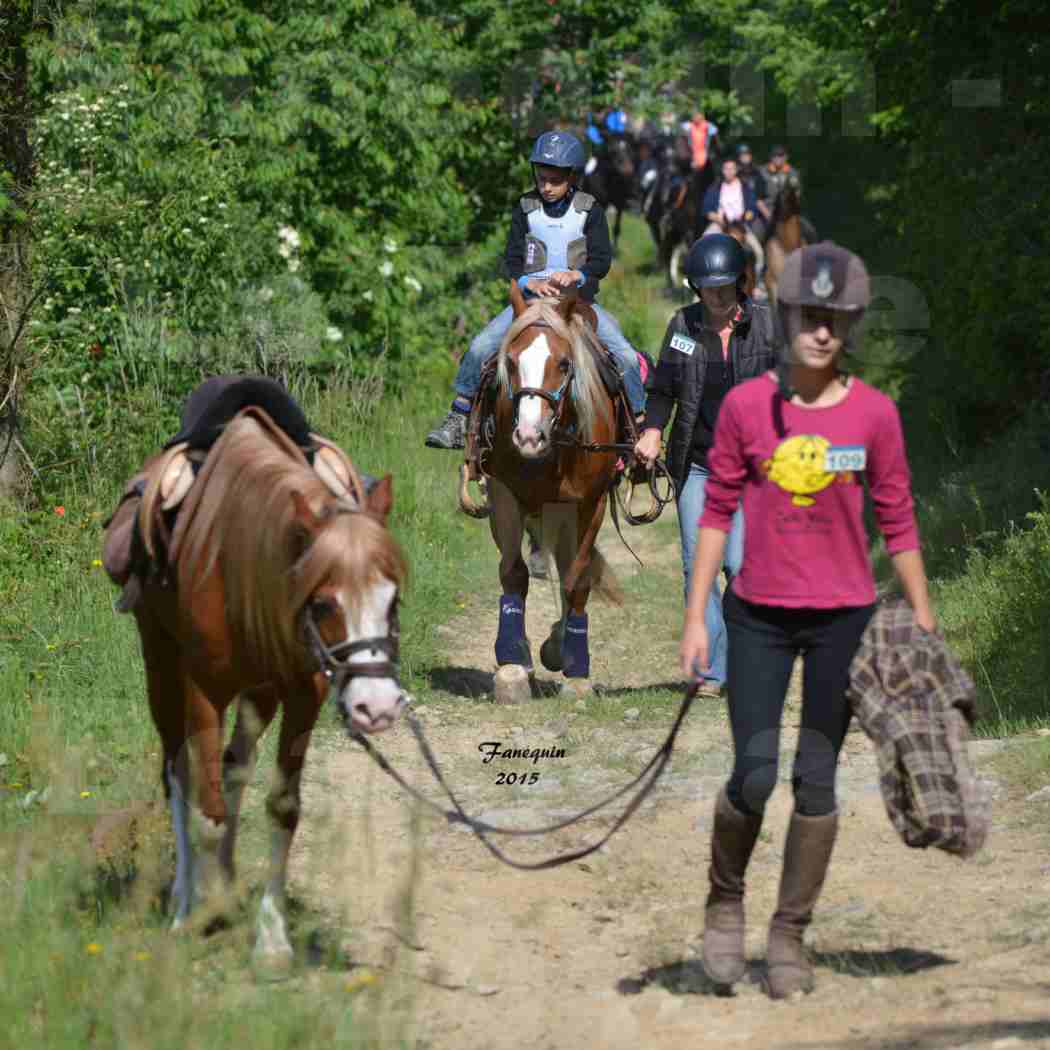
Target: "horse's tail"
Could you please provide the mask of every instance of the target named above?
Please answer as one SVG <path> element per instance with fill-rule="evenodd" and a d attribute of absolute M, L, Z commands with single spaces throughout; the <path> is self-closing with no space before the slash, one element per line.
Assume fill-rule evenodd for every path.
<path fill-rule="evenodd" d="M 598 597 L 621 608 L 625 602 L 625 596 L 621 585 L 610 564 L 596 547 L 591 551 L 590 564 L 590 573 L 592 589 Z"/>

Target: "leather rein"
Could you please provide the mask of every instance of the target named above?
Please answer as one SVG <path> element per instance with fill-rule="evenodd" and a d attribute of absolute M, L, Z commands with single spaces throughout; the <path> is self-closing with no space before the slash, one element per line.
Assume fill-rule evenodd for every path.
<path fill-rule="evenodd" d="M 679 730 L 697 694 L 698 682 L 687 687 L 674 722 L 665 740 L 645 766 L 631 781 L 603 800 L 566 819 L 537 828 L 503 828 L 469 816 L 447 782 L 425 737 L 422 727 L 410 709 L 404 716 L 417 742 L 426 764 L 452 805 L 451 809 L 445 808 L 427 797 L 407 782 L 391 765 L 365 735 L 349 729 L 350 738 L 358 743 L 379 767 L 416 801 L 444 817 L 449 824 L 462 824 L 469 828 L 495 858 L 508 866 L 520 870 L 542 870 L 558 867 L 587 856 L 600 849 L 628 820 L 651 792 L 669 762 Z M 508 856 L 488 838 L 492 835 L 524 837 L 544 835 L 567 828 L 608 806 L 625 795 L 638 785 L 641 785 L 611 826 L 597 842 L 536 862 L 518 861 Z"/>

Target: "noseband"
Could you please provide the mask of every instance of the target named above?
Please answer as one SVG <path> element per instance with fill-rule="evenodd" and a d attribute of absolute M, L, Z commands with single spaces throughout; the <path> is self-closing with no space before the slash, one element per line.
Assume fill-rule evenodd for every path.
<path fill-rule="evenodd" d="M 320 669 L 329 682 L 340 688 L 353 679 L 361 677 L 398 679 L 399 642 L 396 616 L 392 617 L 390 634 L 353 641 L 345 640 L 329 647 L 323 640 L 312 613 L 308 610 L 304 614 L 303 623 L 308 642 Z M 357 653 L 374 650 L 385 654 L 385 659 L 354 663 L 351 659 Z"/>
<path fill-rule="evenodd" d="M 560 386 L 555 391 L 549 391 L 543 388 L 533 387 L 523 387 L 509 394 L 513 408 L 512 426 L 517 426 L 520 402 L 523 397 L 537 397 L 547 402 L 551 407 L 554 417 L 552 426 L 558 424 L 563 405 L 563 399 L 571 384 L 574 374 L 574 370 L 570 359 L 569 367 Z M 544 322 L 537 322 L 530 327 L 552 327 Z"/>

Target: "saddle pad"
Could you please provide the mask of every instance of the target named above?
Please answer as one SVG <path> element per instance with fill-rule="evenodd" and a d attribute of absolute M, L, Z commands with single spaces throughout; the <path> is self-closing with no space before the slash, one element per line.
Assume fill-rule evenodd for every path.
<path fill-rule="evenodd" d="M 281 384 L 265 376 L 249 375 L 224 375 L 208 379 L 192 392 L 182 407 L 180 432 L 164 445 L 165 451 L 182 442 L 191 449 L 209 450 L 222 432 L 222 428 L 244 409 L 250 407 L 260 408 L 301 449 L 311 445 L 310 427 L 301 408 Z"/>

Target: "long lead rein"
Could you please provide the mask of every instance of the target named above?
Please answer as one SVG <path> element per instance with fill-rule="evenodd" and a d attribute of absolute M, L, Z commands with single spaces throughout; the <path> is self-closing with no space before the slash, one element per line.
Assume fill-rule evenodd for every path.
<path fill-rule="evenodd" d="M 461 823 L 469 827 L 492 855 L 505 864 L 520 870 L 540 870 L 556 867 L 584 857 L 601 848 L 626 822 L 650 793 L 669 761 L 678 732 L 697 694 L 698 684 L 694 682 L 687 687 L 674 722 L 665 741 L 637 776 L 610 796 L 569 818 L 547 826 L 529 829 L 501 828 L 468 816 L 441 771 L 417 719 L 409 710 L 405 717 L 429 769 L 455 808 L 448 810 L 423 795 L 405 780 L 363 734 L 351 730 L 349 734 L 396 783 L 414 799 L 444 816 L 450 824 Z M 486 837 L 487 835 L 528 836 L 544 835 L 570 826 L 613 803 L 641 782 L 641 788 L 610 828 L 596 843 L 535 863 L 519 862 L 509 857 Z"/>

